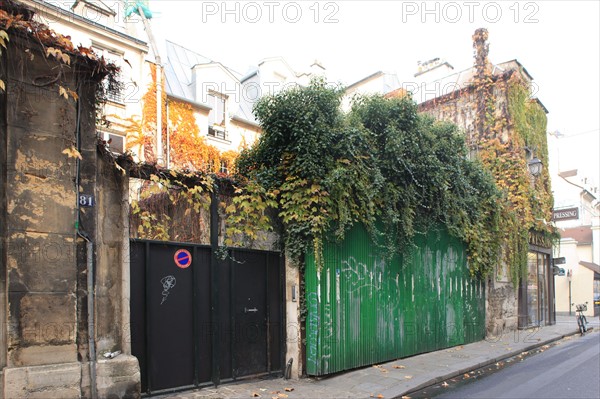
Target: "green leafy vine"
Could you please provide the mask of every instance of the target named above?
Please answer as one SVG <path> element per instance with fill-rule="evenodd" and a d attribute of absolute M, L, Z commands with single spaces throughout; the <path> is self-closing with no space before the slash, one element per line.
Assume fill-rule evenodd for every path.
<path fill-rule="evenodd" d="M 292 89 L 260 100 L 254 110 L 264 130 L 259 141 L 241 154 L 237 162 L 238 178 L 252 182 L 246 187 L 262 187 L 261 196 L 267 196 L 281 225 L 285 249 L 292 258 L 298 260 L 308 251 L 313 251 L 318 265 L 322 264 L 322 244 L 331 236 L 341 240 L 350 227 L 357 223 L 362 223 L 387 256 L 406 251 L 414 242 L 415 236 L 441 224 L 466 242 L 472 274 L 487 275 L 498 259 L 500 244 L 498 237 L 500 212 L 498 201 L 501 196 L 492 179 L 478 163 L 468 160 L 464 138 L 454 125 L 435 121 L 429 117 L 417 114 L 417 105 L 408 97 L 387 99 L 379 96 L 358 98 L 350 113 L 345 115 L 340 109 L 342 89 L 328 86 L 323 80 L 314 80 L 308 87 Z M 248 189 L 244 202 L 252 203 L 253 193 Z M 255 208 L 260 213 L 265 209 Z"/>

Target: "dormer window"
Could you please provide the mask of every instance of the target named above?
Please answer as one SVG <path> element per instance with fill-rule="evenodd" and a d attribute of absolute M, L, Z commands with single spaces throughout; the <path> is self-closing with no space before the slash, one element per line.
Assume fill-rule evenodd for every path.
<path fill-rule="evenodd" d="M 208 96 L 208 104 L 211 108 L 208 117 L 209 126 L 208 127 L 208 135 L 217 138 L 224 140 L 228 140 L 227 127 L 227 98 L 226 96 L 216 92 L 210 92 Z"/>

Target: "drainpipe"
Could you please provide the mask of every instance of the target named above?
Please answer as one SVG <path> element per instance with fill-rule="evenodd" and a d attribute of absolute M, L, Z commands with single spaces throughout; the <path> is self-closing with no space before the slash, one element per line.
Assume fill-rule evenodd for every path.
<path fill-rule="evenodd" d="M 142 7 L 138 5 L 138 13 L 142 20 L 146 32 L 148 36 L 148 40 L 154 54 L 156 66 L 156 86 L 157 84 L 156 97 L 157 127 L 156 128 L 157 152 L 157 164 L 164 166 L 164 161 L 163 157 L 164 155 L 162 137 L 162 84 L 162 67 L 161 58 L 159 53 L 157 44 L 156 44 L 151 26 L 143 11 Z"/>
<path fill-rule="evenodd" d="M 166 103 L 166 119 L 165 123 L 166 127 L 166 168 L 170 170 L 170 141 L 169 120 L 169 100 L 167 96 Z"/>

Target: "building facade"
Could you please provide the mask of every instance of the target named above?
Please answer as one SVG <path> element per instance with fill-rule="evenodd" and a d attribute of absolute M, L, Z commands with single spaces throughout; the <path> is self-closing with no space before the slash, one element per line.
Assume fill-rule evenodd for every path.
<path fill-rule="evenodd" d="M 552 184 L 557 200 L 553 214 L 553 221 L 559 229 L 561 237 L 559 246 L 555 247 L 554 256 L 560 264 L 556 265 L 559 271 L 555 277 L 556 295 L 556 312 L 563 314 L 574 314 L 576 304 L 587 304 L 586 316 L 600 315 L 600 202 L 598 198 L 598 187 L 581 172 L 576 169 L 560 171 L 558 161 L 553 164 L 553 177 Z M 553 136 L 554 151 L 558 150 L 560 138 Z"/>
<path fill-rule="evenodd" d="M 299 85 L 306 85 L 312 76 L 322 76 L 325 70 L 316 60 L 307 72 L 296 72 L 281 56 L 264 59 L 256 66 L 251 68 L 246 74 L 242 74 L 222 64 L 175 43 L 166 41 L 166 61 L 164 67 L 167 97 L 166 105 L 168 114 L 169 105 L 175 102 L 184 102 L 192 107 L 200 136 L 205 138 L 208 144 L 214 146 L 221 152 L 238 151 L 250 146 L 260 135 L 260 127 L 253 114 L 252 109 L 255 103 L 262 97 Z"/>
<path fill-rule="evenodd" d="M 423 64 L 414 78 L 419 82 L 413 90 L 413 98 L 419 105 L 419 109 L 437 119 L 453 122 L 461 128 L 465 135 L 472 157 L 482 159 L 496 178 L 497 184 L 506 191 L 517 219 L 524 226 L 529 226 L 529 230 L 521 229 L 518 240 L 521 249 L 528 244 L 528 251 L 518 250 L 528 258 L 512 261 L 513 265 L 526 265 L 526 270 L 515 271 L 523 266 L 507 266 L 507 262 L 497 265 L 495 275 L 488 280 L 486 298 L 487 334 L 497 334 L 507 330 L 555 323 L 554 302 L 554 281 L 552 273 L 552 229 L 550 225 L 552 197 L 547 166 L 548 157 L 545 132 L 547 110 L 539 100 L 530 97 L 528 89 L 533 79 L 526 69 L 516 60 L 493 64 L 488 62 L 487 30 L 477 30 L 474 36 L 475 66 L 466 70 L 455 72 L 448 62 L 437 61 Z M 518 118 L 517 103 L 522 111 L 534 115 L 538 125 L 529 125 Z M 527 167 L 541 159 L 546 168 L 535 172 Z M 505 176 L 509 172 L 520 181 L 507 183 Z M 453 73 L 440 78 L 440 69 Z M 426 74 L 429 67 L 435 76 L 430 79 Z M 510 161 L 503 164 L 499 159 Z M 505 252 L 516 252 L 505 248 Z M 527 278 L 519 278 L 519 273 Z M 487 113 L 491 110 L 492 119 Z"/>

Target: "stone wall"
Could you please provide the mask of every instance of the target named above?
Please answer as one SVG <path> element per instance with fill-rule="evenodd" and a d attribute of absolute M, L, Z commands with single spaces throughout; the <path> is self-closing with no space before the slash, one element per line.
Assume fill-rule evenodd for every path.
<path fill-rule="evenodd" d="M 76 398 L 91 395 L 91 369 L 96 376 L 99 397 L 139 396 L 139 368 L 135 358 L 127 354 L 128 329 L 123 321 L 127 320 L 128 304 L 122 289 L 128 278 L 124 255 L 129 241 L 122 234 L 127 219 L 122 214 L 128 210 L 121 202 L 128 180 L 98 153 L 95 126 L 95 84 L 91 70 L 76 64 L 62 70 L 60 85 L 79 94 L 79 100 L 61 97 L 57 84 L 34 84 L 57 74 L 58 65 L 17 37 L 11 37 L 10 45 L 0 62 L 0 78 L 5 82 L 6 92 L 0 92 L 0 169 L 0 301 L 0 320 L 2 324 L 0 339 L 1 397 L 49 397 Z M 88 341 L 89 322 L 87 304 L 93 293 L 87 291 L 87 241 L 77 234 L 77 225 L 85 238 L 92 242 L 96 300 L 93 325 L 97 359 L 105 352 L 119 350 L 125 353 L 114 359 L 98 362 L 90 357 Z M 95 195 L 95 206 L 78 209 L 79 194 Z M 82 161 L 62 153 L 65 148 L 76 147 L 79 140 Z"/>
<path fill-rule="evenodd" d="M 518 326 L 518 290 L 514 288 L 512 282 L 504 281 L 497 281 L 492 278 L 488 280 L 486 296 L 486 335 L 489 337 L 499 337 L 507 332 L 516 330 Z"/>

